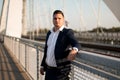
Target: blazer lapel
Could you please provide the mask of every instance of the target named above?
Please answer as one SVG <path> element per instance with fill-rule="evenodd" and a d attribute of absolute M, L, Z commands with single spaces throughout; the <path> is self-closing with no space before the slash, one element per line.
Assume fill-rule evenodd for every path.
<path fill-rule="evenodd" d="M 63 31 L 60 31 L 56 42 L 55 48 L 56 48 L 58 44 L 59 47 L 59 43 L 63 35 Z"/>

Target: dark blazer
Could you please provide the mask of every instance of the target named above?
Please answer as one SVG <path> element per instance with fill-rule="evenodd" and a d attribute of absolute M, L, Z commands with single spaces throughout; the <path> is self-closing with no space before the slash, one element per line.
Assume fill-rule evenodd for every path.
<path fill-rule="evenodd" d="M 55 56 L 56 61 L 66 58 L 68 56 L 69 52 L 70 51 L 66 49 L 71 46 L 74 47 L 78 48 L 79 51 L 80 47 L 80 46 L 74 35 L 73 31 L 71 29 L 67 29 L 65 28 L 61 31 L 60 32 L 57 39 L 55 47 L 55 52 L 54 50 Z M 45 59 L 46 61 L 47 47 L 47 41 L 51 32 L 49 31 L 47 34 L 46 39 L 44 53 L 43 59 L 41 65 L 41 66 L 45 67 L 46 66 Z M 58 67 L 60 65 L 58 64 L 60 63 L 56 62 L 57 64 Z"/>

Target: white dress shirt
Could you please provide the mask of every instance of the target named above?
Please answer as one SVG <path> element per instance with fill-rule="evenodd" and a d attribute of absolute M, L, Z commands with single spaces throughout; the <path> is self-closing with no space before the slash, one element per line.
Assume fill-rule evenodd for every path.
<path fill-rule="evenodd" d="M 54 32 L 52 28 L 51 33 L 49 36 L 47 43 L 48 49 L 47 47 L 47 52 L 46 63 L 48 66 L 57 67 L 56 63 L 55 56 L 54 52 L 57 38 L 58 38 L 59 32 L 63 30 L 64 26 L 63 26 L 59 28 L 60 29 L 55 32 Z"/>

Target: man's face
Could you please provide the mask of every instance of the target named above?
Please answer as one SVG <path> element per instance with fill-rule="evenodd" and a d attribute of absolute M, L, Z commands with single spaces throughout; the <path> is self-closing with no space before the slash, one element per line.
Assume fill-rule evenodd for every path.
<path fill-rule="evenodd" d="M 53 17 L 53 22 L 54 26 L 59 28 L 60 27 L 64 24 L 64 16 L 63 18 L 62 14 L 55 14 Z"/>

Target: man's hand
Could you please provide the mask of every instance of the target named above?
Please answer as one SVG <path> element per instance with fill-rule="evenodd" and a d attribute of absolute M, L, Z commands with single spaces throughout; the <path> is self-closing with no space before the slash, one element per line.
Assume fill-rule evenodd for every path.
<path fill-rule="evenodd" d="M 72 51 L 71 49 L 71 51 L 67 57 L 67 59 L 71 61 L 74 60 L 77 53 L 77 51 L 73 49 Z"/>
<path fill-rule="evenodd" d="M 42 68 L 40 68 L 40 74 L 43 75 L 44 75 L 44 69 Z"/>

